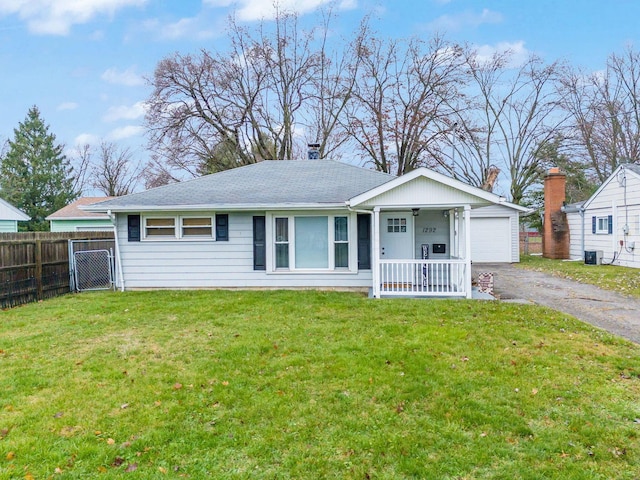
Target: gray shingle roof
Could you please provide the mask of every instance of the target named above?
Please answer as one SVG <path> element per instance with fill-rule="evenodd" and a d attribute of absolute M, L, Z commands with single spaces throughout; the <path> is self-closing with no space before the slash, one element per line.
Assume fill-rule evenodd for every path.
<path fill-rule="evenodd" d="M 343 204 L 346 200 L 392 180 L 395 176 L 330 160 L 290 160 L 288 161 L 266 161 L 210 175 L 179 183 L 172 184 L 117 198 L 97 204 L 100 208 L 117 210 L 126 208 L 163 207 L 171 208 L 180 206 L 205 207 L 211 206 L 233 208 L 238 206 L 257 205 Z"/>
<path fill-rule="evenodd" d="M 628 168 L 637 174 L 640 175 L 640 165 L 632 163 L 628 163 L 630 164 L 625 164 L 625 167 Z"/>

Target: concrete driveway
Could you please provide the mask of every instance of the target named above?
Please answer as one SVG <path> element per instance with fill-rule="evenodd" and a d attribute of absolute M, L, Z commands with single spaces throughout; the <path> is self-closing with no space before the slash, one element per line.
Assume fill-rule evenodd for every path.
<path fill-rule="evenodd" d="M 640 343 L 640 299 L 631 298 L 590 285 L 582 284 L 571 280 L 555 277 L 545 273 L 521 269 L 509 264 L 474 264 L 472 270 L 475 279 L 480 272 L 492 272 L 494 276 L 494 289 L 496 297 L 503 301 L 531 303 L 545 306 L 571 315 L 581 320 L 637 343 Z"/>

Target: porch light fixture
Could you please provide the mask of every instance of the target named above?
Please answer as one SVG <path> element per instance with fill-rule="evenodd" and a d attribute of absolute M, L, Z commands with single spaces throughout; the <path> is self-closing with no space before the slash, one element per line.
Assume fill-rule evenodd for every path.
<path fill-rule="evenodd" d="M 412 208 L 412 215 L 415 217 L 419 215 L 419 210 L 421 209 L 417 208 Z"/>
<path fill-rule="evenodd" d="M 449 217 L 449 210 L 443 210 L 443 212 L 442 212 L 444 217 L 447 218 L 445 217 Z"/>

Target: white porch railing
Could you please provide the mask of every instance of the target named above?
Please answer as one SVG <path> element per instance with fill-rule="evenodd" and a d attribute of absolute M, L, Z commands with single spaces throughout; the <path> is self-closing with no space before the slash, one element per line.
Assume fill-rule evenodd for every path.
<path fill-rule="evenodd" d="M 410 259 L 406 260 L 380 260 L 380 295 L 393 296 L 458 296 L 463 297 L 467 296 L 465 277 L 466 273 L 466 261 L 458 259 L 436 260 Z"/>

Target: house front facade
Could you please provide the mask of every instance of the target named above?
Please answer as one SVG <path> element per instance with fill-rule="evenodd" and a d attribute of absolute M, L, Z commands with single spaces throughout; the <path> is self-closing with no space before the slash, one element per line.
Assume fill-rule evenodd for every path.
<path fill-rule="evenodd" d="M 565 207 L 570 236 L 570 258 L 580 260 L 585 259 L 585 252 L 595 252 L 598 262 L 636 268 L 640 268 L 640 165 L 622 163 L 589 199 L 582 203 Z"/>
<path fill-rule="evenodd" d="M 517 237 L 517 214 L 523 208 L 506 203 L 499 197 L 423 168 L 398 177 L 333 161 L 305 160 L 301 161 L 267 161 L 98 203 L 84 208 L 109 215 L 116 225 L 118 283 L 121 289 L 158 288 L 324 288 L 369 290 L 374 297 L 393 295 L 471 297 L 472 224 L 473 212 L 486 207 L 498 209 L 509 225 L 514 214 Z M 507 237 L 508 258 L 501 252 L 504 261 L 517 261 L 517 252 Z"/>

